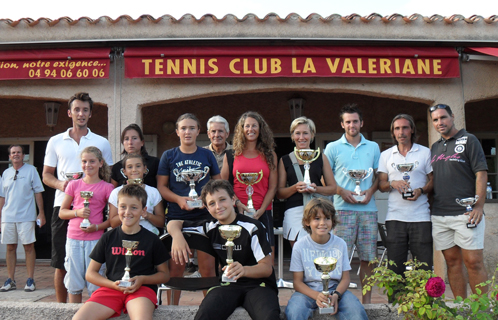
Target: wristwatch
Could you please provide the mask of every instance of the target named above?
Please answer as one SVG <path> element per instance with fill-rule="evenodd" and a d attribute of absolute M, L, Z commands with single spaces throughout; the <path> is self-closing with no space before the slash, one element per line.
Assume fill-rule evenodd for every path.
<path fill-rule="evenodd" d="M 419 188 L 421 192 L 421 194 L 424 194 L 424 192 L 423 188 Z"/>
<path fill-rule="evenodd" d="M 337 294 L 338 298 L 338 301 L 340 301 L 342 297 L 342 294 L 338 291 L 337 290 L 333 292 L 332 295 L 335 294 Z"/>

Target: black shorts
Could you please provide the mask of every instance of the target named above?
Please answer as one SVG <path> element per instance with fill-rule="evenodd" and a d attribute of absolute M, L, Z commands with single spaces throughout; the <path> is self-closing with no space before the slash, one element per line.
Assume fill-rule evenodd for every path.
<path fill-rule="evenodd" d="M 66 253 L 65 247 L 66 243 L 67 233 L 68 224 L 69 220 L 64 220 L 59 218 L 60 207 L 54 207 L 51 221 L 52 243 L 52 251 L 51 266 L 55 268 L 65 270 L 64 264 Z"/>

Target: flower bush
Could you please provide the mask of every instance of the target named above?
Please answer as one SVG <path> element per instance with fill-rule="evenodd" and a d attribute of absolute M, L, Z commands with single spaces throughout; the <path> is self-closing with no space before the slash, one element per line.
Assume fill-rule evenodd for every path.
<path fill-rule="evenodd" d="M 420 269 L 428 264 L 414 260 L 404 263 L 411 268 L 404 273 L 404 277 L 393 272 L 387 266 L 395 264 L 392 260 L 374 269 L 372 276 L 366 278 L 366 283 L 363 288 L 363 294 L 371 290 L 375 286 L 381 287 L 393 306 L 397 306 L 398 314 L 403 314 L 404 319 L 455 319 L 459 320 L 470 319 L 489 320 L 498 318 L 498 285 L 495 281 L 496 272 L 498 272 L 498 266 L 495 271 L 495 275 L 489 280 L 476 286 L 476 292 L 465 299 L 458 297 L 453 300 L 454 304 L 448 305 L 451 300 L 446 300 L 444 294 L 446 286 L 443 279 L 437 276 L 430 270 Z M 371 263 L 378 264 L 378 260 Z"/>

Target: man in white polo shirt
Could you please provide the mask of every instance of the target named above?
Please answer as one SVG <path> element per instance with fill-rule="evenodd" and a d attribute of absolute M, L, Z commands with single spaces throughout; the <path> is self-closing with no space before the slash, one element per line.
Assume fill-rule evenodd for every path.
<path fill-rule="evenodd" d="M 389 267 L 398 274 L 403 275 L 405 268 L 404 264 L 407 260 L 408 251 L 419 261 L 427 263 L 422 269 L 431 270 L 433 262 L 433 247 L 431 217 L 427 194 L 433 190 L 433 176 L 431 162 L 431 154 L 428 148 L 416 143 L 416 128 L 413 118 L 406 114 L 398 114 L 391 122 L 391 132 L 393 141 L 396 145 L 381 153 L 379 164 L 379 190 L 383 192 L 389 192 L 388 209 L 386 220 L 388 258 L 397 264 Z M 409 181 L 403 180 L 403 174 L 397 170 L 394 166 L 409 163 L 414 165 L 413 171 L 409 172 Z M 408 190 L 412 190 L 411 195 Z"/>
<path fill-rule="evenodd" d="M 64 192 L 68 182 L 62 175 L 62 172 L 66 173 L 82 171 L 81 165 L 80 154 L 83 149 L 89 146 L 94 146 L 100 149 L 106 162 L 111 166 L 113 163 L 111 149 L 109 142 L 103 137 L 91 132 L 87 126 L 88 122 L 92 115 L 93 102 L 88 93 L 77 93 L 70 98 L 68 104 L 68 117 L 72 119 L 72 127 L 65 132 L 59 134 L 51 138 L 48 142 L 44 161 L 43 178 L 43 182 L 50 187 L 56 189 L 51 225 L 52 229 L 52 259 L 51 264 L 55 269 L 54 284 L 56 292 L 56 301 L 65 303 L 67 298 L 67 292 L 63 282 L 65 274 L 64 261 L 66 253 L 65 248 L 68 220 L 59 219 L 59 213 L 60 207 L 65 195 Z M 58 178 L 54 177 L 57 168 Z"/>

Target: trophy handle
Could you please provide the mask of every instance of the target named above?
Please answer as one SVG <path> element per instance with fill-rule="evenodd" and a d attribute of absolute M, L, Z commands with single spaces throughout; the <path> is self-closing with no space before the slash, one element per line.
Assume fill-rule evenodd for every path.
<path fill-rule="evenodd" d="M 347 175 L 348 171 L 346 168 L 342 168 L 342 170 L 343 174 Z"/>
<path fill-rule="evenodd" d="M 419 163 L 420 162 L 416 161 L 414 163 L 413 171 L 414 170 L 418 167 Z"/>
<path fill-rule="evenodd" d="M 257 174 L 259 174 L 259 179 L 253 184 L 256 184 L 260 182 L 262 180 L 263 176 L 263 170 L 259 170 L 261 171 Z"/>
<path fill-rule="evenodd" d="M 294 147 L 294 152 L 293 150 L 295 157 L 296 155 L 296 158 L 302 161 L 299 156 L 297 150 L 298 150 L 297 147 Z"/>
<path fill-rule="evenodd" d="M 315 156 L 310 162 L 313 162 L 314 161 L 319 157 L 321 152 L 320 153 L 320 149 L 318 146 L 317 150 L 315 150 L 316 155 Z"/>
<path fill-rule="evenodd" d="M 125 175 L 123 167 L 122 169 L 121 167 L 120 172 L 125 179 L 129 178 Z"/>
<path fill-rule="evenodd" d="M 236 176 L 237 180 L 242 184 L 244 184 L 244 183 L 239 177 L 240 173 L 237 169 Z"/>
<path fill-rule="evenodd" d="M 368 174 L 362 179 L 365 180 L 373 173 L 373 168 L 369 168 L 368 170 Z"/>
<path fill-rule="evenodd" d="M 203 176 L 201 177 L 197 180 L 198 182 L 203 180 L 206 177 L 210 170 L 210 168 L 206 166 L 203 171 Z"/>

